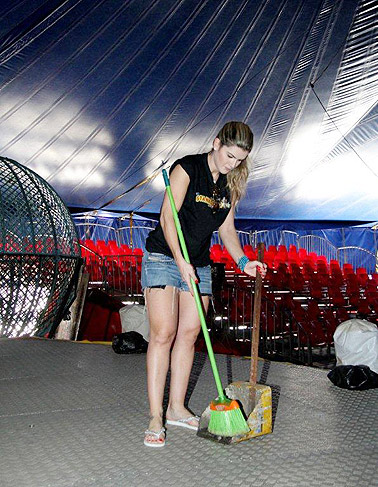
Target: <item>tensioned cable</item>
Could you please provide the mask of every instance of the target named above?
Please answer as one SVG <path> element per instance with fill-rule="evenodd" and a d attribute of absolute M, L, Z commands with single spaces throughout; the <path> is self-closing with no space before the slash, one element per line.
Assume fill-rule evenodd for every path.
<path fill-rule="evenodd" d="M 224 66 L 217 77 L 209 88 L 207 93 L 198 108 L 185 127 L 184 132 L 192 125 L 213 93 L 213 90 L 226 74 L 231 67 L 232 61 L 242 47 L 255 20 L 264 7 L 261 5 L 258 11 L 254 16 L 245 30 L 245 34 L 243 35 L 234 49 L 225 61 Z M 240 6 L 232 20 L 230 27 L 236 23 L 245 9 L 248 3 Z M 176 142 L 171 148 L 165 159 L 170 160 L 171 155 L 176 149 L 180 142 Z M 146 193 L 152 181 L 151 179 L 143 186 L 142 195 Z M 130 202 L 133 204 L 141 196 L 139 195 Z M 155 178 L 157 174 L 156 169 L 153 173 Z M 160 169 L 161 165 L 157 168 Z"/>
<path fill-rule="evenodd" d="M 274 68 L 278 65 L 279 57 L 278 56 L 269 66 L 267 71 L 260 84 L 246 112 L 244 117 L 244 121 L 247 122 L 260 97 L 262 94 L 264 89 L 267 85 L 273 73 Z M 291 17 L 290 23 L 287 29 L 278 46 L 277 50 L 281 51 L 286 44 L 290 36 L 291 30 L 295 24 L 298 18 L 300 13 L 303 6 L 303 2 L 298 4 L 296 10 Z"/>
<path fill-rule="evenodd" d="M 219 41 L 214 49 L 213 47 L 213 52 L 209 54 L 198 70 L 194 76 L 190 85 L 184 93 L 180 97 L 176 102 L 175 105 L 171 111 L 175 110 L 188 91 L 190 91 L 191 87 L 206 66 L 206 65 L 215 53 L 216 49 L 219 49 Z M 136 162 L 147 149 L 148 146 L 154 141 L 169 119 L 171 115 L 171 113 L 166 116 L 164 121 L 161 124 L 155 135 L 148 140 L 144 147 L 133 160 L 128 167 L 127 172 Z M 189 130 L 184 133 L 177 139 L 174 142 L 165 148 L 168 149 L 178 140 L 179 140 L 187 133 L 191 130 L 208 116 L 221 105 L 218 105 L 215 109 L 210 112 Z M 118 182 L 109 189 L 105 194 L 109 193 L 115 187 L 122 183 L 128 177 L 124 177 L 120 182 Z M 113 199 L 104 206 L 106 206 L 115 201 Z M 92 202 L 92 204 L 98 201 L 101 198 L 98 198 Z M 156 158 L 162 151 L 158 155 L 151 159 L 152 160 Z M 81 182 L 76 188 L 82 184 Z M 143 167 L 145 164 L 144 164 L 139 167 Z M 117 196 L 116 199 L 120 199 Z"/>
<path fill-rule="evenodd" d="M 349 147 L 356 155 L 360 160 L 374 176 L 378 178 L 378 174 L 372 169 L 349 142 L 344 133 L 342 133 L 322 102 L 316 92 L 314 88 L 314 84 L 311 83 L 310 85 L 313 92 L 315 96 L 322 108 L 329 118 L 332 123 L 340 134 L 342 138 L 346 142 Z"/>
<path fill-rule="evenodd" d="M 139 48 L 113 75 L 107 84 L 102 87 L 100 91 L 95 93 L 73 118 L 72 118 L 41 148 L 25 163 L 30 163 L 72 126 L 91 103 L 107 90 L 110 85 L 121 76 L 134 60 L 135 61 L 142 51 L 154 37 L 165 25 L 176 12 L 184 0 L 176 4 L 166 15 L 156 28 L 150 34 Z M 134 84 L 120 100 L 109 114 L 101 123 L 96 126 L 86 138 L 59 166 L 55 172 L 49 175 L 48 180 L 52 179 L 66 167 L 73 159 L 78 154 L 87 146 L 116 115 L 127 102 L 145 80 L 156 68 L 156 64 L 150 64 L 142 75 L 140 80 Z M 169 47 L 173 45 L 179 37 L 181 37 L 207 2 L 203 2 L 195 9 L 187 20 L 187 24 L 185 28 L 176 33 L 165 47 L 162 53 L 163 58 L 168 54 Z"/>
<path fill-rule="evenodd" d="M 66 27 L 63 34 L 52 41 L 44 47 L 42 55 L 38 52 L 36 54 L 33 58 L 29 59 L 29 62 L 16 71 L 13 77 L 9 77 L 0 87 L 0 93 L 10 84 L 16 80 L 24 73 L 32 67 L 35 63 L 39 61 L 41 57 L 47 54 L 58 44 L 64 39 L 77 27 L 86 20 L 86 17 L 93 14 L 93 12 L 106 2 L 110 0 L 102 0 L 97 2 L 96 3 L 91 10 L 87 10 L 86 14 L 85 14 L 80 17 L 75 17 L 69 26 Z M 76 1 L 75 8 L 83 1 L 83 0 Z M 44 79 L 44 83 L 46 83 L 46 79 Z M 26 100 L 23 98 L 23 103 Z"/>
<path fill-rule="evenodd" d="M 18 2 L 14 5 L 9 7 L 5 12 L 1 12 L 0 17 L 3 19 L 11 13 L 18 8 L 20 8 L 26 3 L 30 1 L 31 0 L 23 0 L 19 2 Z"/>
<path fill-rule="evenodd" d="M 254 150 L 254 154 L 258 154 L 265 141 L 269 137 L 268 135 L 269 129 L 271 129 L 273 125 L 273 120 L 276 118 L 284 99 L 287 89 L 288 84 L 293 80 L 295 73 L 298 68 L 298 63 L 306 46 L 306 43 L 310 35 L 322 6 L 323 1 L 314 12 L 309 27 L 305 33 L 295 38 L 294 42 L 299 39 L 301 40 L 300 44 L 293 62 L 291 63 L 291 67 L 282 83 L 281 89 L 275 101 L 275 105 L 268 118 L 259 140 L 256 149 Z M 301 4 L 298 16 L 304 7 L 305 3 L 304 0 Z M 291 46 L 292 42 L 287 48 Z"/>
<path fill-rule="evenodd" d="M 227 101 L 229 97 L 228 97 L 223 100 L 210 111 L 195 124 L 191 128 L 184 132 L 170 144 L 168 145 L 157 154 L 138 167 L 135 171 L 131 173 L 128 177 L 131 177 L 141 169 L 154 160 L 160 155 L 166 151 L 174 144 L 181 139 L 188 133 L 201 123 L 219 108 Z M 281 50 L 277 52 L 275 58 L 270 61 L 263 66 L 256 73 L 246 80 L 244 84 L 238 88 L 238 92 L 239 91 L 245 88 L 249 83 L 274 62 L 276 62 L 277 57 L 279 57 L 300 39 L 304 37 L 307 37 L 311 30 L 312 24 L 304 34 L 302 33 L 295 37 L 293 41 Z M 116 197 L 117 200 L 129 192 L 129 189 Z M 112 203 L 116 199 L 112 199 L 108 204 L 102 205 L 102 209 Z M 127 177 L 119 181 L 115 187 L 119 185 L 127 179 Z M 159 168 L 163 167 L 168 161 L 163 161 Z M 96 202 L 97 200 L 93 201 Z"/>
<path fill-rule="evenodd" d="M 43 120 L 78 86 L 83 83 L 85 79 L 89 77 L 90 74 L 97 69 L 98 65 L 104 61 L 118 46 L 123 39 L 130 35 L 130 30 L 118 39 L 116 43 L 101 56 L 100 60 L 97 61 L 95 65 L 94 64 L 88 72 L 67 91 L 58 97 L 53 104 L 42 113 L 30 124 L 21 132 L 4 146 L 0 150 L 6 150 L 19 140 Z M 143 20 L 144 16 L 148 14 L 151 8 L 151 6 L 146 7 L 141 16 L 134 24 L 131 30 L 132 30 Z M 97 32 L 96 37 L 100 34 Z M 159 0 L 155 0 L 156 4 Z"/>
<path fill-rule="evenodd" d="M 320 48 L 315 53 L 314 59 L 311 63 L 311 68 L 309 73 L 307 79 L 311 80 L 319 67 L 321 59 L 329 42 L 331 32 L 340 11 L 341 6 L 341 2 L 335 4 L 333 0 L 325 0 L 318 11 L 314 20 L 313 27 L 303 46 L 303 50 L 300 57 L 307 60 L 301 63 L 299 58 L 298 64 L 293 72 L 291 79 L 286 89 L 285 95 L 281 98 L 280 106 L 285 105 L 289 105 L 288 100 L 284 100 L 286 95 L 289 99 L 292 92 L 301 92 L 302 90 L 293 89 L 291 85 L 298 77 L 298 71 L 307 69 L 305 65 L 310 63 L 308 52 L 311 51 L 311 45 L 318 36 L 317 31 L 321 30 L 322 24 L 327 23 L 321 36 Z M 280 164 L 285 154 L 290 141 L 290 137 L 298 123 L 310 91 L 307 87 L 306 83 L 297 109 L 284 144 L 281 151 L 281 155 L 277 160 L 264 187 L 262 194 L 264 196 L 271 186 L 280 167 Z"/>
<path fill-rule="evenodd" d="M 126 137 L 142 118 L 168 84 L 169 80 L 175 75 L 198 44 L 219 14 L 228 0 L 224 0 L 223 4 L 219 4 L 216 10 L 215 10 L 203 29 L 192 44 L 190 48 L 167 78 L 165 83 L 161 86 L 149 103 L 127 129 L 118 139 L 116 144 L 112 148 L 98 163 L 90 172 L 71 192 L 71 194 L 78 190 L 80 187 L 110 156 L 121 144 Z M 136 162 L 141 155 L 145 152 L 150 144 L 159 134 L 164 127 L 168 119 L 172 116 L 172 112 L 176 110 L 181 101 L 191 89 L 192 87 L 204 68 L 204 62 L 197 71 L 190 83 L 175 103 L 171 111 L 165 118 L 156 132 L 154 136 L 149 139 L 144 146 L 122 174 L 121 177 L 125 175 Z M 218 41 L 211 52 L 207 55 L 206 60 L 210 58 L 215 54 L 219 41 Z M 105 194 L 107 194 L 115 187 L 119 184 L 117 180 L 117 184 L 113 185 Z M 92 204 L 98 200 L 98 197 Z"/>
<path fill-rule="evenodd" d="M 136 0 L 126 0 L 120 8 L 116 10 L 102 27 L 86 40 L 83 45 L 76 49 L 72 55 L 68 57 L 64 63 L 48 77 L 43 79 L 42 83 L 38 86 L 30 91 L 28 95 L 25 94 L 18 104 L 7 111 L 4 115 L 0 117 L 0 124 L 4 122 L 26 104 L 29 100 L 40 92 L 53 80 L 88 47 L 111 25 L 127 6 L 133 3 Z M 107 50 L 92 69 L 93 71 L 98 65 L 100 63 L 106 59 Z M 82 78 L 80 81 L 73 86 L 66 94 L 66 96 L 82 82 Z M 159 0 L 155 0 L 156 3 Z"/>
<path fill-rule="evenodd" d="M 31 29 L 20 37 L 16 39 L 0 53 L 0 65 L 8 61 L 12 57 L 18 53 L 42 34 L 76 6 L 77 2 L 74 1 L 74 5 L 70 6 L 71 0 L 63 0 L 57 7 L 44 18 L 38 21 L 36 25 L 32 25 Z M 46 2 L 47 5 L 50 2 Z"/>
<path fill-rule="evenodd" d="M 215 90 L 219 85 L 231 68 L 233 60 L 241 50 L 245 44 L 248 38 L 250 33 L 265 7 L 270 2 L 268 1 L 264 6 L 262 3 L 257 11 L 250 21 L 248 25 L 244 30 L 244 33 L 235 47 L 223 64 L 223 68 L 219 69 L 219 73 L 209 88 L 202 102 L 186 125 L 183 130 L 185 134 L 195 121 L 201 112 L 214 94 Z M 166 159 L 169 160 L 179 145 L 180 141 L 176 141 L 167 154 Z M 235 22 L 236 22 L 244 10 L 240 10 L 239 17 L 235 18 Z M 200 154 L 203 150 L 203 146 L 198 151 Z M 248 5 L 244 4 L 243 9 Z"/>
<path fill-rule="evenodd" d="M 337 124 L 326 108 L 322 102 L 320 98 L 315 91 L 314 83 L 310 83 L 310 87 L 319 103 L 322 109 L 327 116 L 331 123 L 335 126 L 336 130 L 340 133 L 341 137 L 352 150 L 366 167 L 372 172 L 374 176 L 378 177 L 378 176 L 354 148 L 350 143 L 345 134 L 338 128 Z M 313 164 L 303 173 L 299 179 L 298 179 L 283 192 L 276 196 L 270 199 L 269 204 L 285 195 L 303 181 L 303 179 L 317 167 L 321 162 L 324 158 L 320 159 Z M 263 205 L 259 208 L 263 208 L 268 205 Z M 363 118 L 363 116 L 359 119 Z"/>
<path fill-rule="evenodd" d="M 277 196 L 270 199 L 269 204 L 270 204 L 285 195 L 301 183 L 305 177 L 315 169 L 319 165 L 321 161 L 316 161 L 313 165 L 306 170 L 297 181 L 292 184 Z M 312 89 L 321 106 L 331 121 L 335 126 L 340 134 L 342 135 L 342 139 L 346 142 L 353 151 L 364 164 L 374 175 L 374 176 L 378 177 L 378 174 L 373 171 L 363 159 L 355 150 L 351 145 L 347 139 L 345 134 L 342 133 L 332 118 L 329 114 L 321 101 L 315 92 L 313 87 L 311 86 Z M 263 208 L 268 205 L 263 205 L 259 208 Z"/>
<path fill-rule="evenodd" d="M 219 125 L 232 104 L 239 94 L 238 90 L 248 78 L 248 74 L 253 68 L 262 50 L 266 45 L 267 41 L 280 19 L 284 8 L 284 0 L 283 0 L 278 7 L 278 14 L 273 16 L 273 18 L 269 26 L 265 30 L 264 35 L 260 39 L 253 54 L 239 79 L 233 92 L 224 105 L 218 116 L 209 131 L 209 136 L 207 137 L 200 150 L 201 153 L 210 142 L 213 133 Z M 263 9 L 256 18 L 256 24 L 263 12 Z M 263 7 L 268 6 L 269 0 Z"/>

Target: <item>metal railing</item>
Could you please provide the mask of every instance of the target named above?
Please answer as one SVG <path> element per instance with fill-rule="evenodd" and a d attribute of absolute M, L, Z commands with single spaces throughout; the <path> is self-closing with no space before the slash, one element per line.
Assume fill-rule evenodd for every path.
<path fill-rule="evenodd" d="M 74 222 L 77 229 L 80 239 L 84 240 L 89 239 L 96 241 L 99 240 L 103 240 L 107 243 L 110 239 L 116 241 L 118 246 L 120 244 L 117 233 L 116 229 L 114 227 L 99 223 L 90 223 L 86 221 L 80 223 Z"/>
<path fill-rule="evenodd" d="M 284 230 L 280 232 L 280 236 L 279 245 L 285 245 L 289 250 L 290 246 L 290 245 L 294 245 L 298 250 L 299 248 L 299 234 L 293 231 Z"/>
<path fill-rule="evenodd" d="M 348 246 L 344 247 L 337 248 L 337 259 L 341 267 L 346 263 L 351 264 L 355 272 L 359 268 L 365 268 L 368 274 L 378 272 L 378 255 L 376 256 L 371 252 L 367 250 L 360 247 L 354 246 Z"/>
<path fill-rule="evenodd" d="M 119 245 L 125 244 L 132 248 L 140 248 L 145 251 L 145 242 L 148 235 L 155 227 L 151 226 L 136 225 L 134 226 L 125 226 L 118 228 L 116 232 Z"/>
<path fill-rule="evenodd" d="M 328 262 L 331 260 L 337 260 L 337 248 L 333 244 L 323 237 L 311 235 L 306 235 L 299 238 L 299 246 L 307 251 L 307 253 L 313 252 L 320 256 L 320 255 L 325 256 Z"/>
<path fill-rule="evenodd" d="M 237 234 L 239 238 L 239 240 L 242 246 L 247 245 L 253 245 L 253 241 L 251 233 L 239 230 L 237 230 Z M 211 243 L 211 245 L 216 244 L 224 245 L 219 235 L 219 231 L 215 231 L 212 236 Z"/>

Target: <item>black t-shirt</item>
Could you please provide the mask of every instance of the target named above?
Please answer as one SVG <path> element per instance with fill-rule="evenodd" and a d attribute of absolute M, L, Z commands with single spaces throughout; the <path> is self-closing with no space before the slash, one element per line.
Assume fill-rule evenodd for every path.
<path fill-rule="evenodd" d="M 219 228 L 229 213 L 231 206 L 230 192 L 227 187 L 227 175 L 219 174 L 218 180 L 214 184 L 206 154 L 190 155 L 178 160 L 171 166 L 170 173 L 179 164 L 189 176 L 190 182 L 182 205 L 178 214 L 192 265 L 202 267 L 210 264 L 209 250 L 211 241 L 212 233 Z M 149 235 L 146 241 L 146 251 L 161 253 L 173 257 L 165 238 L 160 223 Z"/>

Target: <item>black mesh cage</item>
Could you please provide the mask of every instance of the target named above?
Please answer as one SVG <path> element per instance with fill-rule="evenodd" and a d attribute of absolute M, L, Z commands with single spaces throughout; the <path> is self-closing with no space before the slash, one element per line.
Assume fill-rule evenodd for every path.
<path fill-rule="evenodd" d="M 75 226 L 66 206 L 50 185 L 34 172 L 11 159 L 0 157 L 0 321 L 0 337 L 13 337 L 27 335 L 45 336 L 57 327 L 67 310 L 75 294 L 78 272 L 81 263 L 79 241 Z"/>

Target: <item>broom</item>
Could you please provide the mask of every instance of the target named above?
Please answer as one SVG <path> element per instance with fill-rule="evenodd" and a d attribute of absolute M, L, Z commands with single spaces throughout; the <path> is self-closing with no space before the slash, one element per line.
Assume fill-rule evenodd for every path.
<path fill-rule="evenodd" d="M 202 330 L 204 337 L 217 389 L 218 395 L 217 399 L 211 402 L 210 407 L 210 420 L 208 426 L 209 433 L 220 436 L 231 437 L 246 434 L 250 430 L 237 401 L 228 399 L 225 395 L 223 390 L 212 347 L 200 296 L 196 283 L 192 277 L 191 281 L 195 302 L 199 316 Z M 190 260 L 177 212 L 168 177 L 166 170 L 162 169 L 163 176 L 173 215 L 175 225 L 183 255 L 188 264 Z"/>

